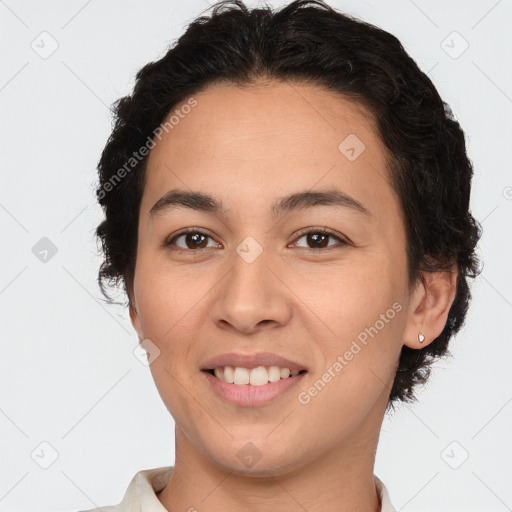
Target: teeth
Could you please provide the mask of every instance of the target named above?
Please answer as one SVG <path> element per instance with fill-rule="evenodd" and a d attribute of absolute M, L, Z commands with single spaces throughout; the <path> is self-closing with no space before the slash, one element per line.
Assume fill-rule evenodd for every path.
<path fill-rule="evenodd" d="M 251 370 L 250 375 L 249 383 L 254 386 L 258 386 L 266 384 L 269 382 L 269 376 L 268 372 L 266 368 L 262 366 L 256 368 Z M 248 371 L 244 369 L 244 371 Z M 235 380 L 235 384 L 237 383 Z"/>
<path fill-rule="evenodd" d="M 234 379 L 234 368 L 229 366 L 227 366 L 223 368 L 225 369 L 220 368 L 221 372 L 223 371 L 223 376 L 222 380 L 223 380 L 228 383 L 233 383 Z"/>
<path fill-rule="evenodd" d="M 268 372 L 268 381 L 271 382 L 275 382 L 280 380 L 281 376 L 281 371 L 279 367 L 275 366 L 270 366 Z"/>
<path fill-rule="evenodd" d="M 282 368 L 275 366 L 266 367 L 262 366 L 252 369 L 240 367 L 224 366 L 226 367 L 218 367 L 214 369 L 215 376 L 226 383 L 232 383 L 236 385 L 245 385 L 249 384 L 255 386 L 259 386 L 264 385 L 270 382 L 276 382 L 282 378 L 285 379 L 291 376 L 295 376 L 299 374 L 299 370 L 291 372 L 288 368 Z"/>
<path fill-rule="evenodd" d="M 250 380 L 250 375 L 248 370 L 244 368 L 236 367 L 234 371 L 234 379 L 233 383 L 239 385 L 249 384 Z"/>

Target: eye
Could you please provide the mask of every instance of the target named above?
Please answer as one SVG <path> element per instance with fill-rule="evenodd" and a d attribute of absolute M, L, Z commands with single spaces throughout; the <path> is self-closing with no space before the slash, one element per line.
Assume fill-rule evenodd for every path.
<path fill-rule="evenodd" d="M 329 238 L 333 238 L 337 240 L 342 245 L 349 245 L 349 243 L 332 230 L 324 228 L 305 228 L 308 230 L 302 230 L 299 234 L 301 235 L 297 240 L 304 238 L 306 239 L 306 244 L 312 244 L 312 249 L 317 249 L 317 253 L 322 250 L 329 246 L 327 242 Z M 311 248 L 311 247 L 304 247 L 307 248 Z"/>
<path fill-rule="evenodd" d="M 208 248 L 207 238 L 214 239 L 205 232 L 196 228 L 187 228 L 164 242 L 164 247 L 170 247 L 177 244 L 175 243 L 182 237 L 185 245 L 181 246 L 173 247 L 173 250 L 180 253 L 187 252 L 201 252 Z M 319 252 L 330 246 L 327 242 L 329 238 L 334 238 L 340 243 L 337 245 L 349 245 L 349 242 L 345 240 L 334 231 L 324 228 L 307 228 L 299 233 L 299 237 L 296 241 L 306 237 L 306 244 L 312 243 L 312 247 L 305 247 L 306 249 L 310 248 Z"/>
<path fill-rule="evenodd" d="M 209 238 L 212 239 L 208 234 L 196 228 L 189 228 L 182 231 L 176 235 L 164 242 L 164 247 L 172 246 L 179 239 L 183 237 L 185 245 L 185 247 L 180 246 L 176 249 L 172 249 L 178 252 L 199 252 L 207 248 L 207 245 L 205 245 L 205 241 Z"/>

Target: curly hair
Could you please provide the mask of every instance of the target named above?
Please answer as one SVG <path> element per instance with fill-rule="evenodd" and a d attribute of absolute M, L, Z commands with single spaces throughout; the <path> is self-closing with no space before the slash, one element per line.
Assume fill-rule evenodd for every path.
<path fill-rule="evenodd" d="M 481 226 L 470 213 L 469 204 L 473 167 L 466 153 L 464 132 L 428 77 L 407 53 L 397 38 L 382 29 L 337 11 L 320 0 L 296 0 L 275 12 L 270 6 L 248 9 L 240 0 L 229 0 L 212 5 L 212 15 L 197 17 L 161 59 L 147 64 L 137 72 L 133 94 L 118 99 L 112 106 L 113 128 L 98 164 L 99 178 L 96 194 L 106 216 L 95 230 L 104 256 L 97 278 L 102 294 L 112 303 L 104 284 L 117 285 L 122 281 L 127 296 L 135 271 L 139 211 L 144 185 L 147 154 L 141 158 L 138 151 L 154 139 L 156 131 L 174 107 L 210 85 L 221 83 L 249 86 L 262 78 L 317 85 L 364 104 L 375 116 L 380 135 L 390 154 L 388 165 L 392 185 L 398 196 L 405 223 L 409 284 L 423 278 L 421 272 L 447 271 L 456 267 L 458 271 L 455 297 L 442 333 L 420 351 L 403 345 L 387 407 L 398 401 L 413 402 L 416 385 L 427 383 L 433 361 L 446 354 L 449 340 L 463 325 L 471 297 L 467 279 L 480 273 L 475 249 L 481 234 Z"/>

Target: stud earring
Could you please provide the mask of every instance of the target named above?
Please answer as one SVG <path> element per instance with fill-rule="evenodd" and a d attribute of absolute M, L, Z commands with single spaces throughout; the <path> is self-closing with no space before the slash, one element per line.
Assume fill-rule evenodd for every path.
<path fill-rule="evenodd" d="M 425 338 L 425 336 L 421 333 L 420 332 L 418 336 L 419 342 L 420 344 L 424 342 Z"/>

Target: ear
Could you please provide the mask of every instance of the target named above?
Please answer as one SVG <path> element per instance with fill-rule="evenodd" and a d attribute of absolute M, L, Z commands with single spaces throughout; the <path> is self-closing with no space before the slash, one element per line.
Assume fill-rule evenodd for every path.
<path fill-rule="evenodd" d="M 132 324 L 134 328 L 137 333 L 139 340 L 139 344 L 144 338 L 144 336 L 141 321 L 139 316 L 137 303 L 131 286 L 127 286 L 127 290 L 129 298 L 129 313 Z"/>
<path fill-rule="evenodd" d="M 410 303 L 409 316 L 404 334 L 404 345 L 413 349 L 420 349 L 430 343 L 440 335 L 446 324 L 450 308 L 455 297 L 457 286 L 457 269 L 454 265 L 450 271 L 422 272 L 412 295 Z M 420 343 L 419 337 L 420 333 L 424 336 L 424 341 Z"/>

